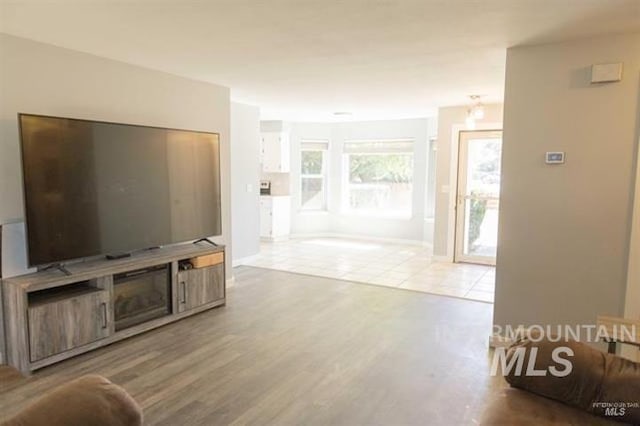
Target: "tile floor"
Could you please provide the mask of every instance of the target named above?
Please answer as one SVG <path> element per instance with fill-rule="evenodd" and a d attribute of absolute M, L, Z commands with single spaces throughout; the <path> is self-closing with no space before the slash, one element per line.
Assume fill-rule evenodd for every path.
<path fill-rule="evenodd" d="M 493 303 L 495 280 L 495 268 L 489 266 L 438 262 L 432 259 L 430 249 L 416 245 L 393 244 L 351 239 L 335 238 L 313 238 L 311 239 L 294 239 L 282 242 L 262 243 L 260 256 L 245 264 L 252 266 L 379 285 Z"/>

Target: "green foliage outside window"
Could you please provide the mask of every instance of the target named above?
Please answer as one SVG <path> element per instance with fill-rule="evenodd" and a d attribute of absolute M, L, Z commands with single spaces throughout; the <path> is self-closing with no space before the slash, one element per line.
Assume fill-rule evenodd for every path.
<path fill-rule="evenodd" d="M 471 197 L 470 204 L 469 231 L 469 247 L 472 247 L 480 235 L 480 229 L 486 213 L 487 200 L 479 200 Z M 471 195 L 476 195 L 474 191 Z"/>
<path fill-rule="evenodd" d="M 396 154 L 375 155 L 365 154 L 351 154 L 349 163 L 350 169 L 350 183 L 371 183 L 376 182 L 399 183 L 407 183 L 412 182 L 413 172 L 412 155 Z"/>
<path fill-rule="evenodd" d="M 321 210 L 325 208 L 324 189 L 323 162 L 324 158 L 324 151 L 320 150 L 302 150 L 301 155 L 301 208 L 304 210 Z"/>
<path fill-rule="evenodd" d="M 413 173 L 413 155 L 408 153 L 391 153 L 377 154 L 368 153 L 358 154 L 348 154 L 348 164 L 349 170 L 348 205 L 352 210 L 375 212 L 398 212 L 410 214 L 411 210 L 411 204 Z"/>
<path fill-rule="evenodd" d="M 301 171 L 302 175 L 318 175 L 322 174 L 323 152 L 324 151 L 316 150 L 314 151 L 302 151 L 301 160 L 302 162 L 301 167 Z"/>

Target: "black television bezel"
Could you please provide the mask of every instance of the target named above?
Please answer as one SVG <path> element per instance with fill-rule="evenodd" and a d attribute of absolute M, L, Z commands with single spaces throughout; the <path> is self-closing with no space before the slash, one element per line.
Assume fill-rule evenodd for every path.
<path fill-rule="evenodd" d="M 22 193 L 24 213 L 25 242 L 25 246 L 27 257 L 27 264 L 29 268 L 41 268 L 50 265 L 55 265 L 87 259 L 92 259 L 105 256 L 111 253 L 98 253 L 85 256 L 60 259 L 54 261 L 36 264 L 32 262 L 29 248 L 28 219 L 27 211 L 28 209 L 26 191 L 26 178 L 24 164 L 24 158 L 25 154 L 24 150 L 22 122 L 21 117 L 25 116 L 34 117 L 59 119 L 93 123 L 129 126 L 132 127 L 180 131 L 211 135 L 216 135 L 218 139 L 217 147 L 218 155 L 220 162 L 217 172 L 218 176 L 219 190 L 218 203 L 219 207 L 219 212 L 220 234 L 209 236 L 204 235 L 200 238 L 223 236 L 222 208 L 222 180 L 221 171 L 222 165 L 220 133 L 178 128 L 146 125 L 100 120 L 94 120 L 51 115 L 17 112 L 18 132 L 20 147 L 20 163 L 22 178 Z M 190 240 L 163 243 L 158 246 L 183 244 Z M 150 247 L 141 247 L 132 250 L 127 253 L 133 253 L 147 249 Z"/>

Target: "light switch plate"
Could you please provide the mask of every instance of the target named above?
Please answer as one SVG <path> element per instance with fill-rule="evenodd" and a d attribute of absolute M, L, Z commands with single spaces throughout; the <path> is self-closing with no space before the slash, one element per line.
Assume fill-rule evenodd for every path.
<path fill-rule="evenodd" d="M 612 63 L 610 64 L 596 64 L 592 65 L 591 84 L 598 83 L 617 82 L 622 80 L 622 75 L 623 63 Z"/>
<path fill-rule="evenodd" d="M 564 164 L 565 162 L 565 152 L 546 152 L 545 158 L 546 164 Z"/>
<path fill-rule="evenodd" d="M 253 185 L 251 184 L 247 184 L 246 187 L 246 192 L 249 193 L 253 192 Z"/>

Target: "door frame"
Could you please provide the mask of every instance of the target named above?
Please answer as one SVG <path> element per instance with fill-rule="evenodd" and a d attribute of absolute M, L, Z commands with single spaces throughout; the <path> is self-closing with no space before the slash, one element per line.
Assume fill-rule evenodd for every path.
<path fill-rule="evenodd" d="M 460 132 L 468 130 L 465 124 L 461 123 L 452 125 L 450 143 L 449 184 L 448 192 L 449 198 L 447 229 L 447 253 L 445 258 L 439 260 L 450 262 L 454 262 L 455 244 L 456 212 L 458 177 L 458 161 Z M 496 131 L 503 131 L 503 124 L 500 122 L 477 122 L 474 131 L 491 130 Z"/>
<path fill-rule="evenodd" d="M 465 206 L 465 203 L 459 201 L 462 196 L 460 190 L 467 177 L 466 167 L 462 168 L 462 161 L 468 159 L 461 156 L 461 150 L 464 134 L 475 133 L 485 133 L 489 134 L 500 133 L 500 137 L 501 143 L 503 139 L 502 135 L 504 131 L 495 129 L 476 129 L 472 130 L 464 130 L 459 132 L 458 143 L 458 163 L 456 168 L 457 174 L 454 204 L 455 202 L 454 245 L 454 257 L 453 261 L 459 263 L 469 263 L 496 266 L 496 258 L 489 258 L 485 256 L 464 255 L 463 249 L 458 250 L 460 246 L 464 244 L 464 231 L 460 231 L 465 227 L 465 216 L 459 212 L 459 208 Z"/>

